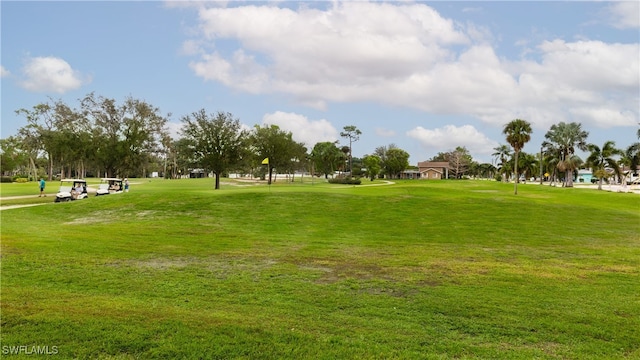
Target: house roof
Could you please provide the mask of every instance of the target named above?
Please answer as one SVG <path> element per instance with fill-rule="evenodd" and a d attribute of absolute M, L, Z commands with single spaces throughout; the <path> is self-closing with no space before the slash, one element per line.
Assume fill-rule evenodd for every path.
<path fill-rule="evenodd" d="M 421 162 L 418 162 L 418 167 L 421 168 L 450 168 L 450 166 L 448 162 L 436 162 L 425 161 Z"/>

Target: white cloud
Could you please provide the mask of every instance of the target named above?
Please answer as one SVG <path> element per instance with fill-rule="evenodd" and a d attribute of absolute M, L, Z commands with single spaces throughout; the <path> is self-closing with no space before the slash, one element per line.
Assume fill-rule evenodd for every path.
<path fill-rule="evenodd" d="M 561 40 L 543 42 L 539 47 L 543 55 L 543 63 L 534 67 L 535 74 L 552 84 L 560 83 L 573 89 L 584 89 L 592 91 L 603 91 L 621 89 L 637 89 L 640 82 L 640 64 L 638 55 L 640 51 L 638 44 L 609 44 L 599 41 L 582 41 L 567 43 Z M 551 78 L 557 79 L 552 83 Z"/>
<path fill-rule="evenodd" d="M 621 29 L 636 28 L 640 28 L 640 3 L 636 1 L 618 1 L 611 3 L 608 8 L 610 24 L 614 27 Z"/>
<path fill-rule="evenodd" d="M 613 106 L 603 104 L 602 106 L 596 107 L 585 107 L 572 110 L 572 114 L 577 118 L 585 120 L 584 122 L 598 125 L 603 128 L 607 128 L 615 126 L 635 126 L 637 123 L 637 118 L 631 111 L 627 110 L 622 111 Z"/>
<path fill-rule="evenodd" d="M 427 129 L 419 126 L 407 132 L 407 136 L 417 140 L 424 149 L 435 152 L 440 152 L 452 150 L 459 146 L 465 146 L 474 157 L 482 156 L 486 157 L 495 151 L 492 149 L 500 144 L 490 139 L 471 125 L 464 125 L 459 127 L 452 125 L 446 125 L 446 126 L 434 129 Z"/>
<path fill-rule="evenodd" d="M 11 73 L 2 66 L 0 64 L 0 77 L 6 77 L 11 75 Z"/>
<path fill-rule="evenodd" d="M 201 41 L 195 40 L 188 40 L 184 42 L 183 43 L 179 53 L 182 55 L 191 56 L 198 55 L 202 54 L 202 46 Z"/>
<path fill-rule="evenodd" d="M 400 82 L 420 70 L 452 56 L 451 52 L 442 45 L 468 43 L 467 37 L 455 27 L 452 21 L 443 18 L 430 7 L 419 4 L 394 5 L 379 3 L 346 2 L 336 3 L 325 11 L 301 7 L 298 11 L 270 6 L 245 6 L 230 8 L 210 8 L 201 10 L 200 16 L 203 39 L 214 41 L 218 39 L 237 39 L 247 54 L 255 54 L 263 58 L 264 67 L 255 69 L 265 73 L 258 77 L 254 71 L 248 76 L 268 81 L 268 86 L 260 82 L 254 83 L 253 92 L 270 91 L 294 94 L 300 102 L 314 104 L 321 107 L 325 101 L 350 101 L 376 97 L 388 82 Z M 203 56 L 191 65 L 197 74 L 206 78 L 221 81 L 231 87 L 247 89 L 246 73 L 239 71 L 231 74 L 227 68 L 236 61 L 217 53 Z M 220 73 L 230 76 L 220 80 Z"/>
<path fill-rule="evenodd" d="M 202 61 L 190 63 L 190 67 L 194 70 L 197 75 L 202 77 L 207 80 L 218 81 L 230 87 L 250 93 L 262 93 L 266 87 L 267 80 L 267 74 L 262 66 L 256 62 L 252 56 L 248 55 L 242 50 L 238 50 L 233 54 L 232 58 L 228 60 L 224 58 L 217 53 L 202 55 Z"/>
<path fill-rule="evenodd" d="M 190 65 L 198 77 L 221 83 L 233 89 L 254 94 L 265 93 L 283 93 L 295 98 L 299 103 L 317 109 L 326 109 L 332 102 L 373 102 L 443 114 L 466 114 L 498 127 L 515 118 L 522 118 L 531 122 L 534 128 L 541 129 L 559 121 L 584 121 L 600 127 L 633 125 L 639 118 L 637 103 L 640 85 L 639 45 L 610 43 L 588 40 L 571 42 L 555 39 L 543 41 L 535 48 L 532 43 L 520 59 L 512 60 L 499 56 L 491 44 L 496 40 L 488 28 L 470 23 L 463 25 L 443 17 L 424 3 L 333 2 L 324 10 L 301 5 L 297 10 L 274 5 L 244 5 L 227 8 L 213 7 L 200 9 L 200 38 L 186 41 L 183 49 L 199 54 Z M 239 48 L 230 50 L 216 47 L 216 41 L 236 40 Z M 604 113 L 619 114 L 612 119 L 605 119 Z"/>
<path fill-rule="evenodd" d="M 379 128 L 375 128 L 375 134 L 381 137 L 392 137 L 396 135 L 396 133 L 395 131 L 391 129 L 381 128 L 377 127 Z"/>
<path fill-rule="evenodd" d="M 310 150 L 316 143 L 329 141 L 332 142 L 338 140 L 339 136 L 339 132 L 335 129 L 331 123 L 325 119 L 315 120 L 310 120 L 303 115 L 278 111 L 273 113 L 264 115 L 263 120 L 263 124 L 270 125 L 277 125 L 283 130 L 291 132 L 292 136 L 295 141 L 304 143 Z"/>
<path fill-rule="evenodd" d="M 39 92 L 51 92 L 62 93 L 79 88 L 84 84 L 90 82 L 90 78 L 84 76 L 79 72 L 75 70 L 63 59 L 54 57 L 34 57 L 27 60 L 22 70 L 24 78 L 19 84 L 24 88 L 30 91 Z"/>

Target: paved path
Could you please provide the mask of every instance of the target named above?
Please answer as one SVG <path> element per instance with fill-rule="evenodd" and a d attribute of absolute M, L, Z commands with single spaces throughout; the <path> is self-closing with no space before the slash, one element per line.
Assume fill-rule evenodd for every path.
<path fill-rule="evenodd" d="M 12 200 L 19 199 L 34 198 L 39 196 L 37 195 L 25 195 L 21 196 L 18 196 L 2 197 L 1 196 L 0 201 Z M 54 195 L 56 194 L 52 195 L 50 196 L 56 196 Z M 49 197 L 49 195 L 45 196 L 48 197 Z"/>
<path fill-rule="evenodd" d="M 18 208 L 29 207 L 34 206 L 43 205 L 46 203 L 40 203 L 36 204 L 32 204 L 12 205 L 6 205 L 4 206 L 0 205 L 0 210 L 0 211 L 13 209 Z M 21 199 L 34 198 L 38 197 L 38 195 L 24 195 L 22 196 L 14 196 L 4 197 L 0 198 L 0 204 L 4 201 L 11 200 Z M 55 194 L 51 195 L 45 196 L 49 199 L 50 197 L 52 204 L 55 198 Z"/>
<path fill-rule="evenodd" d="M 34 206 L 45 205 L 45 203 L 39 203 L 37 204 L 30 204 L 18 205 L 0 206 L 0 211 L 8 210 L 18 208 L 30 207 Z"/>

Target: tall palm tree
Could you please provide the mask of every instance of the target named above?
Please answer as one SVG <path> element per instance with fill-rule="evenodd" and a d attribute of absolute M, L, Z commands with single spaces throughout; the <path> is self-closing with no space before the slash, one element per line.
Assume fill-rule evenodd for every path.
<path fill-rule="evenodd" d="M 585 151 L 587 150 L 586 140 L 588 135 L 587 131 L 582 130 L 582 125 L 574 122 L 569 123 L 559 122 L 561 123 L 552 125 L 550 129 L 545 135 L 546 141 L 559 151 L 560 158 L 558 164 L 558 169 L 565 172 L 565 181 L 567 187 L 573 187 L 573 176 L 576 169 L 576 164 L 580 162 L 574 156 L 576 148 Z"/>
<path fill-rule="evenodd" d="M 606 141 L 602 148 L 599 147 L 594 144 L 588 144 L 587 147 L 590 154 L 587 159 L 586 162 L 592 169 L 599 180 L 598 185 L 598 190 L 602 190 L 602 179 L 608 175 L 605 169 L 607 167 L 612 168 L 615 174 L 620 177 L 622 173 L 614 156 L 624 154 L 620 150 L 615 147 L 615 141 Z"/>
<path fill-rule="evenodd" d="M 515 175 L 514 192 L 517 196 L 517 185 L 519 180 L 518 165 L 518 155 L 524 146 L 530 139 L 532 131 L 530 123 L 525 120 L 519 119 L 515 119 L 505 125 L 503 129 L 503 134 L 505 134 L 507 142 L 513 147 L 515 155 L 514 164 Z"/>
<path fill-rule="evenodd" d="M 492 149 L 496 151 L 491 155 L 495 157 L 500 161 L 497 167 L 498 167 L 499 171 L 503 176 L 503 182 L 505 179 L 505 169 L 504 167 L 507 162 L 507 157 L 510 153 L 510 148 L 506 145 L 502 144 Z"/>

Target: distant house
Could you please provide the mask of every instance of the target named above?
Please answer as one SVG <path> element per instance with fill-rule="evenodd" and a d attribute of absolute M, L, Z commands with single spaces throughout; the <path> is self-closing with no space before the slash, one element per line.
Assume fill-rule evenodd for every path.
<path fill-rule="evenodd" d="M 633 170 L 626 166 L 623 166 L 621 170 L 622 173 L 627 184 L 636 184 L 640 183 L 640 169 L 636 170 Z"/>
<path fill-rule="evenodd" d="M 403 179 L 420 179 L 421 175 L 421 173 L 417 170 L 405 170 L 400 174 L 400 178 Z"/>
<path fill-rule="evenodd" d="M 450 167 L 448 162 L 433 162 L 426 161 L 418 163 L 418 167 L 421 179 L 448 179 Z"/>
<path fill-rule="evenodd" d="M 578 169 L 577 181 L 580 183 L 592 183 L 592 179 L 594 179 L 594 177 L 591 169 L 580 169 L 579 171 Z"/>
<path fill-rule="evenodd" d="M 204 169 L 190 169 L 189 172 L 189 178 L 203 178 L 207 177 L 207 175 Z"/>

